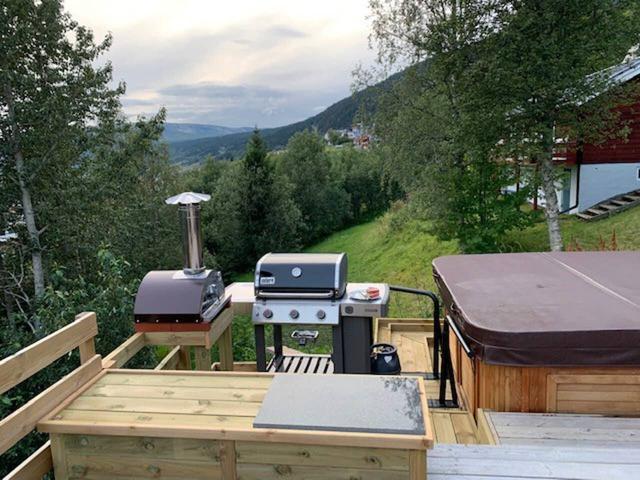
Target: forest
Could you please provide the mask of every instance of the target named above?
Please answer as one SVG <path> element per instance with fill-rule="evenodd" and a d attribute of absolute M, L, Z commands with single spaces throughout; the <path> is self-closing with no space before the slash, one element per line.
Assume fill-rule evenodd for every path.
<path fill-rule="evenodd" d="M 322 135 L 325 131 L 311 124 L 287 137 L 285 149 L 271 152 L 260 130 L 243 135 L 244 152 L 234 161 L 211 157 L 187 168 L 170 163 L 168 147 L 161 139 L 167 112 L 132 119 L 124 115 L 121 101 L 127 85 L 113 81 L 113 66 L 105 59 L 114 38 L 96 38 L 91 30 L 73 20 L 60 0 L 8 0 L 0 6 L 0 264 L 0 359 L 67 324 L 81 311 L 96 311 L 99 323 L 98 353 L 108 353 L 133 331 L 132 306 L 138 283 L 147 270 L 180 268 L 180 232 L 175 209 L 164 204 L 165 198 L 188 190 L 212 194 L 212 199 L 202 208 L 206 266 L 220 269 L 228 282 L 251 270 L 259 256 L 270 251 L 298 251 L 344 228 L 371 220 L 394 207 L 413 220 L 429 222 L 429 232 L 444 240 L 456 239 L 464 252 L 497 252 L 506 234 L 531 226 L 536 214 L 524 206 L 532 188 L 540 187 L 548 200 L 544 210 L 551 250 L 563 248 L 555 186 L 561 177 L 552 164 L 558 124 L 566 138 L 596 141 L 626 135 L 612 106 L 631 103 L 638 93 L 593 74 L 621 61 L 640 38 L 639 2 L 629 0 L 507 1 L 459 1 L 371 0 L 371 43 L 378 56 L 375 72 L 386 78 L 391 71 L 406 70 L 402 77 L 376 96 L 376 115 L 369 120 L 377 141 L 370 150 L 328 147 Z M 78 362 L 66 357 L 0 398 L 0 415 L 5 416 Z M 42 442 L 35 433 L 3 456 L 2 476 L 29 450 Z M 522 176 L 529 186 L 509 195 L 504 190 Z M 354 82 L 366 86 L 370 77 L 361 72 Z M 138 361 L 152 361 L 155 352 L 150 351 Z"/>

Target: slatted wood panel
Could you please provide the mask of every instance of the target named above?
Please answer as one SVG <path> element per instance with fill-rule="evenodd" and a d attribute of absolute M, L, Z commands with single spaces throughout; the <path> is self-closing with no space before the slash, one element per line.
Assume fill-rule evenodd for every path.
<path fill-rule="evenodd" d="M 485 415 L 496 438 L 496 443 L 505 444 L 533 445 L 598 447 L 618 449 L 640 449 L 640 418 L 611 417 L 596 415 L 555 414 L 526 414 L 495 412 L 486 411 Z"/>
<path fill-rule="evenodd" d="M 461 384 L 461 393 L 469 410 L 482 409 L 490 409 L 495 411 L 545 413 L 543 412 L 590 413 L 640 415 L 640 369 L 619 367 L 521 367 L 489 365 L 476 358 L 468 362 L 457 341 L 453 339 L 453 348 L 457 381 Z"/>
<path fill-rule="evenodd" d="M 427 472 L 427 480 L 543 480 L 628 480 L 637 478 L 640 471 L 640 450 L 619 450 L 588 448 L 573 448 L 565 447 L 551 448 L 539 446 L 517 446 L 511 445 L 491 446 L 437 445 L 428 453 Z"/>
<path fill-rule="evenodd" d="M 404 450 L 349 448 L 340 448 L 328 446 L 309 446 L 290 444 L 270 444 L 251 442 L 236 442 L 238 480 L 290 479 L 295 480 L 309 479 L 336 480 L 370 479 L 375 480 L 409 480 L 409 452 Z"/>
<path fill-rule="evenodd" d="M 554 374 L 549 376 L 547 380 L 547 411 L 554 412 L 623 414 L 640 414 L 640 376 L 618 375 L 597 375 L 593 374 L 571 375 Z"/>

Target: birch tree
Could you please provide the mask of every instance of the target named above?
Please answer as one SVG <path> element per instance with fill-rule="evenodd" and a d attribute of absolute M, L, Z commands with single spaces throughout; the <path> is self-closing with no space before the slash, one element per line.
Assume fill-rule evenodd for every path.
<path fill-rule="evenodd" d="M 46 225 L 40 224 L 38 208 L 55 187 L 55 178 L 71 168 L 82 152 L 87 127 L 114 117 L 119 106 L 118 97 L 124 90 L 123 84 L 111 89 L 112 69 L 108 62 L 96 68 L 95 62 L 111 45 L 110 35 L 97 44 L 91 31 L 75 22 L 63 10 L 61 0 L 5 0 L 0 7 L 0 156 L 2 172 L 19 188 L 17 202 L 21 210 L 30 255 L 34 298 L 40 297 L 44 293 L 46 278 Z"/>

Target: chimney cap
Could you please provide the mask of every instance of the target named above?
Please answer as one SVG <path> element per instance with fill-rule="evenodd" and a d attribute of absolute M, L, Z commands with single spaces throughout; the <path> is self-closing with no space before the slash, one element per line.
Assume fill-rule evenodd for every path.
<path fill-rule="evenodd" d="M 198 204 L 204 201 L 210 201 L 211 196 L 207 194 L 191 192 L 184 192 L 177 195 L 171 197 L 165 200 L 165 203 L 171 205 L 180 204 L 185 205 L 194 204 Z"/>

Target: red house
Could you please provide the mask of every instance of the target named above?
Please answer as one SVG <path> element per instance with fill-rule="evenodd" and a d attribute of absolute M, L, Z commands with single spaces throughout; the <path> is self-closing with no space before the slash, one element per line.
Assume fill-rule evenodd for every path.
<path fill-rule="evenodd" d="M 626 139 L 614 139 L 599 145 L 585 144 L 580 151 L 571 151 L 558 155 L 557 159 L 565 168 L 568 174 L 563 186 L 557 191 L 561 211 L 568 213 L 578 213 L 606 200 L 619 195 L 640 190 L 640 101 L 630 106 L 620 107 L 622 120 L 629 123 L 630 133 Z M 640 58 L 628 58 L 625 62 L 610 69 L 611 80 L 619 84 L 640 80 Z"/>

